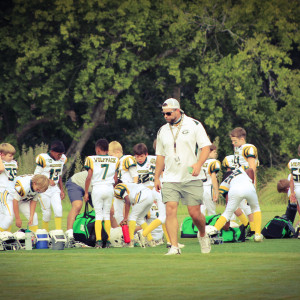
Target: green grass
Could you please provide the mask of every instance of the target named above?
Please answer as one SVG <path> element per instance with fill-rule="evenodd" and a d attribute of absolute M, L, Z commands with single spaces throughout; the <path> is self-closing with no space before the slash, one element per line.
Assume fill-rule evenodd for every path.
<path fill-rule="evenodd" d="M 241 297 L 248 299 L 299 299 L 300 288 L 296 281 L 299 275 L 300 259 L 299 239 L 283 240 L 266 240 L 262 243 L 255 243 L 249 240 L 244 243 L 213 245 L 211 253 L 206 255 L 201 254 L 197 239 L 181 239 L 186 245 L 181 256 L 163 256 L 167 249 L 163 246 L 152 248 L 78 249 L 18 251 L 1 253 L 1 274 L 0 290 L 12 299 L 163 299 L 167 297 L 175 299 L 225 299 Z"/>
<path fill-rule="evenodd" d="M 182 251 L 182 256 L 163 256 L 166 252 L 165 245 L 154 248 L 134 248 L 96 249 L 92 248 L 55 250 L 47 249 L 36 249 L 32 251 L 0 252 L 1 268 L 0 291 L 0 299 L 4 299 L 1 295 L 9 295 L 9 299 L 149 299 L 164 299 L 168 297 L 175 299 L 233 299 L 241 297 L 245 299 L 299 299 L 300 288 L 296 281 L 299 275 L 300 261 L 299 239 L 277 240 L 264 240 L 261 244 L 250 241 L 243 243 L 213 245 L 211 253 L 206 255 L 200 253 L 200 249 L 197 239 L 180 239 L 186 246 Z M 286 204 L 262 205 L 263 225 L 275 215 L 281 215 L 285 212 Z M 187 214 L 185 206 L 179 208 L 179 217 L 180 223 Z M 63 205 L 65 221 L 70 205 L 66 200 Z M 224 207 L 218 205 L 218 211 L 222 212 Z M 53 220 L 50 227 L 54 228 Z M 38 208 L 40 220 L 41 215 Z"/>

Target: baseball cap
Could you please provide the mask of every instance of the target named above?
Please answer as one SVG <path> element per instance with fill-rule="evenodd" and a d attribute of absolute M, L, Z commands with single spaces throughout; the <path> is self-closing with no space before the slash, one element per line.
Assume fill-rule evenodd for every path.
<path fill-rule="evenodd" d="M 178 109 L 183 113 L 184 111 L 180 108 L 180 104 L 179 103 L 176 99 L 172 98 L 168 98 L 170 99 L 165 100 L 163 104 L 162 103 L 162 108 L 165 109 L 169 108 L 172 109 Z"/>

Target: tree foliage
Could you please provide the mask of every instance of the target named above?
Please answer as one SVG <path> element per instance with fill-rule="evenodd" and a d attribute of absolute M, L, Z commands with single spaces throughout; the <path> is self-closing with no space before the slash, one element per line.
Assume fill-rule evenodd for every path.
<path fill-rule="evenodd" d="M 93 142 L 100 137 L 119 140 L 129 153 L 136 142 L 145 142 L 152 153 L 152 143 L 158 129 L 164 122 L 160 115 L 160 106 L 164 99 L 173 96 L 179 98 L 186 113 L 202 121 L 212 140 L 219 136 L 221 157 L 232 152 L 228 133 L 233 127 L 242 126 L 248 131 L 248 141 L 258 146 L 262 164 L 281 163 L 282 157 L 295 155 L 299 140 L 299 78 L 299 24 L 300 12 L 298 1 L 291 0 L 287 6 L 285 0 L 192 1 L 174 0 L 153 1 L 143 0 L 134 1 L 102 0 L 51 0 L 11 0 L 1 4 L 0 50 L 2 71 L 0 75 L 1 113 L 1 139 L 19 146 L 25 142 L 28 146 L 58 138 L 63 139 L 68 149 L 67 155 L 75 159 L 79 153 L 90 155 L 93 151 Z"/>

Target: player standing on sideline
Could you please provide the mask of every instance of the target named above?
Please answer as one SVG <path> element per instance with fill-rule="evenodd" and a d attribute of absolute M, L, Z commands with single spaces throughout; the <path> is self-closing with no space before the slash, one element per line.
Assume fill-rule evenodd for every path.
<path fill-rule="evenodd" d="M 250 168 L 246 169 L 246 171 L 241 167 L 233 171 L 230 171 L 225 174 L 225 180 L 221 183 L 220 188 L 220 192 L 223 196 L 227 195 L 228 199 L 224 213 L 219 218 L 214 226 L 219 232 L 230 219 L 232 215 L 242 200 L 246 199 L 250 206 L 252 212 L 254 216 L 254 228 L 255 232 L 254 241 L 256 242 L 260 242 L 263 240 L 263 236 L 261 234 L 261 212 L 259 204 L 258 199 L 254 185 L 254 171 Z"/>
<path fill-rule="evenodd" d="M 131 155 L 123 155 L 123 149 L 120 143 L 116 141 L 109 142 L 109 150 L 108 154 L 115 157 L 119 158 L 119 163 L 118 178 L 119 182 L 128 183 L 138 183 L 138 176 L 136 162 L 135 158 Z M 114 199 L 113 206 L 114 215 L 111 217 L 115 219 L 118 224 L 124 219 L 123 211 L 124 207 L 124 203 L 121 201 L 114 201 L 117 199 Z"/>
<path fill-rule="evenodd" d="M 114 194 L 114 186 L 117 182 L 117 170 L 119 165 L 119 161 L 117 157 L 111 156 L 108 155 L 109 144 L 106 139 L 99 139 L 95 145 L 95 149 L 96 155 L 88 156 L 85 162 L 85 168 L 89 171 L 86 179 L 84 199 L 87 203 L 89 199 L 88 191 L 91 183 L 92 187 L 92 200 L 95 211 L 95 220 L 96 248 L 103 248 L 102 233 L 102 222 L 104 219 L 104 228 L 108 236 L 105 248 L 110 248 L 110 231 L 111 227 L 110 216 L 110 211 Z"/>
<path fill-rule="evenodd" d="M 178 246 L 178 226 L 177 211 L 180 198 L 184 205 L 187 205 L 188 211 L 199 231 L 198 237 L 202 253 L 209 253 L 211 249 L 210 240 L 205 231 L 205 218 L 200 209 L 200 205 L 203 204 L 203 183 L 201 179 L 204 179 L 203 170 L 201 173 L 201 168 L 209 155 L 211 143 L 204 128 L 200 122 L 185 115 L 176 99 L 170 98 L 165 101 L 162 106 L 162 112 L 167 124 L 163 125 L 159 130 L 157 135 L 156 156 L 155 187 L 158 192 L 162 189 L 162 198 L 164 203 L 166 203 L 166 226 L 172 245 L 167 255 L 174 255 L 182 253 Z M 163 171 L 162 185 L 160 178 Z"/>
<path fill-rule="evenodd" d="M 43 217 L 43 229 L 49 231 L 49 222 L 51 218 L 51 205 L 54 211 L 55 219 L 55 227 L 58 231 L 62 229 L 62 206 L 61 202 L 65 196 L 61 175 L 62 175 L 63 167 L 67 160 L 66 156 L 64 155 L 65 149 L 64 144 L 60 141 L 55 141 L 51 143 L 51 144 L 49 153 L 43 153 L 38 155 L 36 159 L 36 163 L 37 165 L 34 174 L 40 174 L 45 176 L 50 179 L 50 183 L 49 187 L 46 192 L 41 194 L 41 198 L 40 200 Z"/>
<path fill-rule="evenodd" d="M 67 227 L 66 236 L 68 240 L 68 245 L 72 246 L 75 242 L 73 234 L 73 225 L 77 215 L 80 213 L 83 203 L 83 198 L 85 191 L 85 184 L 88 173 L 87 171 L 83 171 L 75 174 L 70 178 L 68 180 L 66 183 L 66 187 L 71 205 L 72 206 L 67 218 Z M 92 190 L 92 189 L 90 186 L 89 191 L 89 196 Z M 92 207 L 92 203 L 91 198 L 90 198 L 89 202 Z"/>
<path fill-rule="evenodd" d="M 15 188 L 15 192 L 12 194 L 13 198 L 13 208 L 15 216 L 16 222 L 16 226 L 20 228 L 22 227 L 22 223 L 19 212 L 21 211 L 28 220 L 28 224 L 31 231 L 35 232 L 38 228 L 38 218 L 35 212 L 36 206 L 38 201 L 40 197 L 40 193 L 44 193 L 48 189 L 50 181 L 46 176 L 42 175 L 23 175 L 16 178 Z"/>
<path fill-rule="evenodd" d="M 290 169 L 291 173 L 290 183 L 289 196 L 291 203 L 298 203 L 298 212 L 300 215 L 300 158 L 289 160 L 288 167 Z M 298 150 L 298 154 L 300 157 L 300 145 L 299 143 Z"/>
<path fill-rule="evenodd" d="M 13 220 L 13 200 L 12 195 L 14 192 L 14 186 L 18 167 L 17 162 L 13 159 L 16 152 L 15 148 L 11 144 L 7 143 L 2 143 L 0 146 L 0 192 L 5 193 L 5 198 L 3 194 L 2 200 L 0 204 L 0 211 L 1 215 L 0 224 L 0 231 L 11 231 L 11 226 L 7 224 L 11 224 Z"/>
<path fill-rule="evenodd" d="M 206 210 L 208 216 L 216 214 L 216 204 L 218 200 L 219 194 L 219 185 L 217 177 L 217 173 L 221 170 L 221 165 L 220 161 L 216 159 L 217 157 L 217 148 L 213 143 L 210 147 L 210 153 L 207 160 L 205 162 L 202 167 L 206 177 L 203 181 L 203 200 L 204 204 L 201 207 L 201 212 L 205 215 Z"/>
<path fill-rule="evenodd" d="M 246 129 L 239 127 L 237 127 L 230 132 L 230 136 L 232 143 L 234 147 L 234 161 L 236 169 L 242 166 L 245 169 L 249 168 L 253 169 L 254 173 L 254 184 L 256 187 L 256 171 L 258 163 L 258 156 L 257 149 L 254 145 L 246 143 Z M 253 216 L 245 211 L 246 214 L 248 214 L 251 232 L 254 233 L 255 229 L 254 228 L 254 223 L 255 221 Z M 244 225 L 249 222 L 244 214 L 238 216 L 241 221 Z M 246 210 L 245 203 L 244 201 L 241 208 Z"/>

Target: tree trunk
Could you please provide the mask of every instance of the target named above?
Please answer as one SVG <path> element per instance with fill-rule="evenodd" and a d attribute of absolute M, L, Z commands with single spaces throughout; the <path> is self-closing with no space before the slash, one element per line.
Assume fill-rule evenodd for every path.
<path fill-rule="evenodd" d="M 76 159 L 80 154 L 85 145 L 88 141 L 97 127 L 105 122 L 106 110 L 103 109 L 104 103 L 103 101 L 100 101 L 95 107 L 93 115 L 91 121 L 90 126 L 87 128 L 83 125 L 80 130 L 80 136 L 79 140 L 75 140 L 74 138 L 71 144 L 66 153 L 66 155 L 68 158 L 68 162 L 69 162 L 64 170 L 63 174 L 64 174 L 70 169 L 71 169 L 76 160 Z"/>

